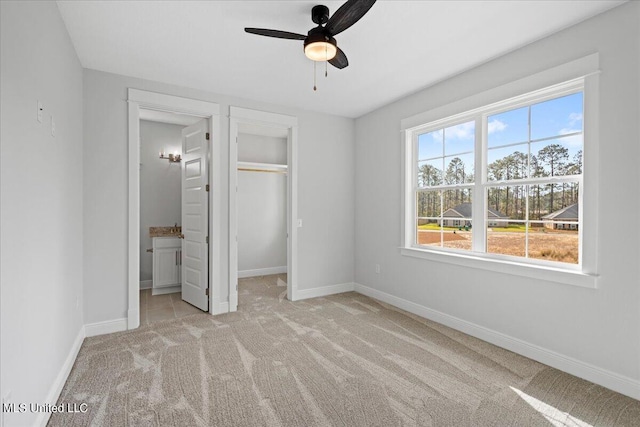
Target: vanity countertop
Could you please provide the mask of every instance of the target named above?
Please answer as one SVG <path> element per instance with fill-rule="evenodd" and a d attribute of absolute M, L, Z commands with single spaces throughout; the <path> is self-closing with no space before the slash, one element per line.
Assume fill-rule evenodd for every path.
<path fill-rule="evenodd" d="M 149 234 L 151 238 L 158 237 L 178 237 L 181 233 L 181 226 L 170 226 L 166 227 L 149 227 Z"/>

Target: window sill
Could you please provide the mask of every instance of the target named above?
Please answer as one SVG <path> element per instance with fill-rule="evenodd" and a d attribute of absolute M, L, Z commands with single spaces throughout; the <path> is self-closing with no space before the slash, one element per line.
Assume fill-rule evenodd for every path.
<path fill-rule="evenodd" d="M 597 289 L 597 281 L 599 275 L 538 265 L 527 264 L 484 257 L 476 254 L 475 255 L 443 252 L 424 249 L 401 247 L 400 250 L 401 255 L 461 266 L 469 268 L 473 268 L 495 272 L 509 275 L 532 278 L 539 280 L 594 289 Z"/>

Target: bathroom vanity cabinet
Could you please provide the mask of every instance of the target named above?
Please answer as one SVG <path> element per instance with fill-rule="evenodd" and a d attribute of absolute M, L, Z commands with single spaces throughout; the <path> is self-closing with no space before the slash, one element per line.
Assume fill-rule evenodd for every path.
<path fill-rule="evenodd" d="M 176 237 L 153 237 L 153 282 L 152 295 L 167 293 L 176 292 L 180 291 L 181 279 L 182 253 L 181 243 L 181 239 Z"/>

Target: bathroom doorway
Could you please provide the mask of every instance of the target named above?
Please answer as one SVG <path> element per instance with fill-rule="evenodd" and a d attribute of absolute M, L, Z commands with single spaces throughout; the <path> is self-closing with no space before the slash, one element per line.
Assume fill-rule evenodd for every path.
<path fill-rule="evenodd" d="M 212 149 L 213 138 L 219 133 L 218 105 L 212 103 L 129 89 L 129 299 L 128 328 L 132 329 L 142 324 L 202 311 L 216 312 L 211 303 L 211 272 L 217 269 L 210 256 L 211 223 L 220 219 L 209 213 L 213 197 L 209 171 L 212 164 L 219 162 L 219 151 Z"/>
<path fill-rule="evenodd" d="M 207 295 L 191 292 L 193 287 L 188 280 L 183 290 L 183 279 L 188 279 L 183 271 L 190 267 L 185 264 L 193 262 L 192 257 L 187 257 L 183 247 L 184 234 L 183 229 L 183 192 L 185 169 L 190 168 L 183 149 L 183 138 L 199 128 L 198 123 L 204 121 L 200 117 L 140 108 L 140 293 L 140 321 L 141 325 L 197 313 L 199 309 L 208 311 Z"/>

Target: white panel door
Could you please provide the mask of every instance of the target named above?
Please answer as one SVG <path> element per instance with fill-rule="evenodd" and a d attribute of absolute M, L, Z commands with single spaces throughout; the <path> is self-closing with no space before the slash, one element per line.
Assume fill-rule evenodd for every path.
<path fill-rule="evenodd" d="M 182 211 L 182 270 L 181 274 L 182 292 L 182 299 L 204 311 L 208 311 L 208 241 L 208 200 L 206 186 L 208 182 L 207 159 L 207 140 L 208 124 L 206 119 L 182 129 Z"/>

